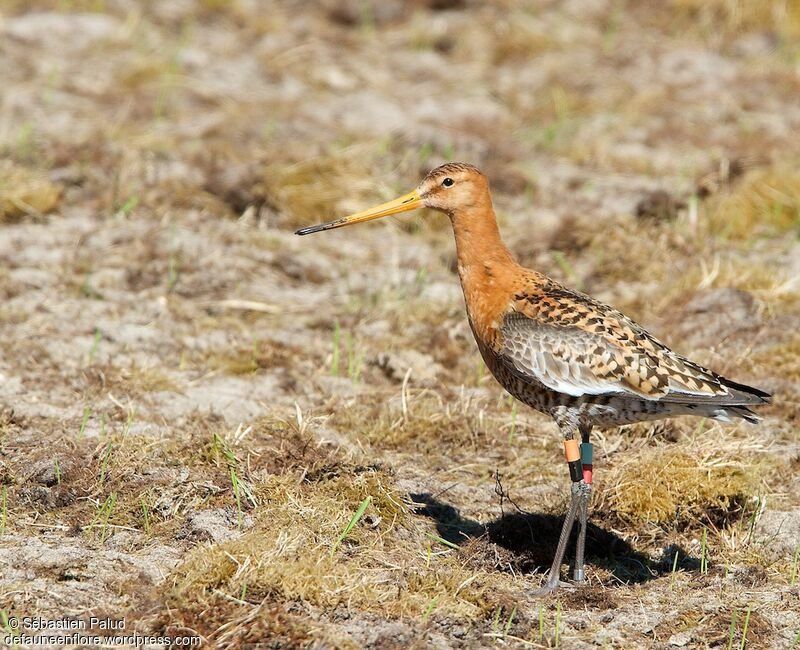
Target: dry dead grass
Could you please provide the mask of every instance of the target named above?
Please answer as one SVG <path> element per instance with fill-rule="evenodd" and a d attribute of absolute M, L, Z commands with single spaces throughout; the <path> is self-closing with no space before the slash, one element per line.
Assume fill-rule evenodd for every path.
<path fill-rule="evenodd" d="M 750 2 L 738 0 L 671 0 L 670 5 L 680 14 L 704 24 L 711 24 L 731 34 L 739 34 L 753 31 L 772 32 L 788 40 L 800 36 L 800 7 L 792 0 L 779 0 L 772 2 Z"/>
<path fill-rule="evenodd" d="M 740 517 L 745 503 L 755 494 L 759 483 L 757 468 L 753 461 L 739 458 L 730 451 L 717 449 L 718 440 L 691 449 L 659 446 L 639 451 L 636 458 L 628 458 L 620 464 L 616 464 L 602 480 L 603 489 L 596 505 L 598 510 L 611 513 L 623 523 L 637 527 L 646 524 L 681 528 L 702 520 L 713 520 L 716 524 L 721 516 L 735 520 Z"/>
<path fill-rule="evenodd" d="M 800 175 L 796 166 L 787 162 L 763 169 L 749 171 L 732 190 L 713 197 L 705 207 L 706 226 L 709 235 L 746 241 L 751 241 L 771 232 L 791 234 L 800 232 Z"/>
<path fill-rule="evenodd" d="M 83 374 L 86 380 L 87 392 L 97 395 L 110 392 L 135 395 L 144 393 L 164 391 L 175 392 L 181 392 L 181 384 L 161 367 L 149 366 L 141 366 L 135 363 L 126 368 L 121 368 L 111 364 L 98 364 L 87 367 Z"/>
<path fill-rule="evenodd" d="M 768 345 L 752 355 L 748 360 L 750 366 L 754 371 L 757 369 L 762 372 L 768 368 L 772 371 L 778 372 L 782 378 L 789 382 L 795 382 L 800 380 L 800 334 L 794 330 L 785 333 L 783 340 Z"/>
<path fill-rule="evenodd" d="M 450 392 L 439 392 L 432 389 L 413 389 L 403 385 L 399 391 L 394 388 L 375 399 L 366 399 L 359 397 L 337 408 L 332 419 L 332 424 L 340 429 L 349 431 L 355 437 L 362 438 L 376 448 L 399 449 L 412 445 L 421 451 L 433 451 L 442 445 L 455 445 L 472 451 L 505 443 L 509 435 L 505 434 L 508 424 L 505 419 L 511 413 L 510 409 L 503 412 L 485 398 L 474 399 L 467 395 Z"/>
<path fill-rule="evenodd" d="M 789 478 L 797 468 L 798 292 L 793 274 L 798 216 L 796 153 L 780 129 L 796 127 L 796 10 L 792 2 L 615 3 L 597 11 L 558 4 L 422 2 L 395 14 L 396 3 L 363 3 L 363 14 L 332 4 L 305 8 L 301 18 L 279 3 L 151 3 L 135 8 L 90 0 L 0 1 L 5 19 L 64 21 L 72 37 L 55 53 L 44 38 L 4 38 L 0 64 L 9 74 L 8 95 L 30 98 L 23 111 L 6 102 L 0 112 L 0 146 L 11 160 L 0 167 L 0 196 L 1 396 L 26 416 L 0 413 L 1 556 L 12 558 L 13 585 L 0 576 L 0 613 L 58 617 L 64 601 L 80 612 L 125 607 L 128 621 L 175 634 L 187 628 L 202 631 L 211 647 L 236 648 L 263 642 L 276 647 L 556 646 L 662 647 L 676 632 L 690 635 L 685 647 L 726 647 L 731 619 L 737 648 L 745 610 L 752 607 L 747 646 L 791 644 L 794 555 L 757 530 L 760 514 L 795 510 L 800 496 Z M 452 239 L 445 216 L 403 218 L 391 232 L 367 227 L 329 238 L 292 238 L 291 229 L 397 195 L 435 163 L 452 158 L 476 162 L 490 174 L 505 228 L 525 262 L 612 302 L 673 339 L 777 395 L 760 428 L 714 426 L 702 437 L 689 419 L 597 433 L 597 478 L 588 549 L 590 586 L 546 600 L 530 597 L 553 551 L 569 488 L 556 429 L 547 418 L 511 405 L 478 361 L 457 290 Z M 755 297 L 746 330 L 719 341 L 714 300 L 705 314 L 682 309 L 699 293 L 742 288 Z M 31 544 L 80 549 L 91 567 L 113 554 L 114 569 L 76 578 L 23 559 Z M 104 322 L 145 323 L 158 339 L 103 338 L 98 361 L 62 352 Z M 692 179 L 750 149 L 761 166 L 721 176 L 710 193 Z M 69 23 L 73 11 L 106 13 L 122 26 L 94 40 Z M 29 110 L 63 119 L 68 134 L 37 127 L 34 140 L 23 142 Z M 226 404 L 213 391 L 247 383 L 264 418 L 247 416 L 236 392 Z M 152 549 L 165 549 L 179 564 L 160 563 L 152 586 L 139 579 Z M 403 379 L 408 360 L 383 360 L 410 351 L 432 373 Z M 403 112 L 402 133 L 389 133 L 381 106 L 391 104 Z M 229 299 L 270 305 L 261 315 L 221 307 Z M 662 202 L 636 216 L 636 204 L 663 187 Z M 369 505 L 344 539 L 337 543 L 361 502 Z M 334 371 L 333 330 L 340 327 L 339 372 Z M 711 569 L 698 568 L 704 529 Z M 346 131 L 341 111 L 354 113 L 358 129 Z M 540 210 L 548 212 L 553 235 L 541 232 Z M 63 207 L 64 219 L 42 220 L 40 214 Z"/>
<path fill-rule="evenodd" d="M 0 166 L 0 224 L 14 222 L 26 217 L 40 218 L 45 214 L 55 209 L 59 202 L 63 190 L 60 186 L 49 181 L 44 173 L 15 165 L 9 161 L 1 161 Z"/>
<path fill-rule="evenodd" d="M 302 355 L 302 350 L 273 341 L 261 341 L 255 340 L 250 347 L 231 346 L 231 349 L 215 352 L 211 352 L 207 355 L 195 355 L 197 364 L 235 375 L 245 375 L 264 370 L 291 366 L 292 362 Z"/>
<path fill-rule="evenodd" d="M 712 288 L 732 288 L 744 290 L 753 294 L 764 304 L 772 307 L 781 303 L 790 306 L 797 301 L 800 288 L 795 277 L 785 271 L 782 262 L 777 260 L 759 266 L 753 265 L 747 257 L 725 255 L 719 253 L 708 258 L 698 260 L 688 268 L 677 284 L 678 290 L 698 290 Z"/>
<path fill-rule="evenodd" d="M 255 189 L 280 215 L 279 225 L 291 229 L 331 219 L 335 210 L 344 201 L 360 201 L 374 192 L 374 185 L 370 173 L 374 150 L 364 146 L 353 146 L 336 150 L 293 163 L 281 162 L 267 164 L 261 173 L 261 181 Z"/>
<path fill-rule="evenodd" d="M 295 473 L 268 477 L 256 484 L 256 493 L 264 506 L 255 517 L 255 525 L 236 540 L 193 550 L 171 577 L 173 586 L 166 596 L 166 604 L 183 617 L 221 607 L 224 617 L 217 612 L 201 626 L 225 647 L 230 647 L 227 634 L 235 628 L 246 625 L 246 619 L 266 603 L 299 602 L 305 606 L 330 612 L 344 610 L 375 614 L 385 618 L 424 622 L 431 613 L 467 621 L 484 618 L 513 600 L 513 580 L 506 575 L 465 564 L 463 554 L 439 541 L 429 521 L 413 515 L 403 493 L 394 488 L 392 474 L 379 467 L 338 466 L 333 473 L 324 469 L 298 477 Z M 358 506 L 366 499 L 370 499 L 362 516 L 345 538 L 341 538 Z"/>
<path fill-rule="evenodd" d="M 543 30 L 541 25 L 534 25 L 523 19 L 500 21 L 494 26 L 493 48 L 491 52 L 491 60 L 494 65 L 500 65 L 508 63 L 523 63 L 544 52 L 551 50 L 556 44 L 553 38 Z"/>
<path fill-rule="evenodd" d="M 710 614 L 699 607 L 683 613 L 677 620 L 671 620 L 656 627 L 654 633 L 657 639 L 666 641 L 682 633 L 693 639 L 701 640 L 710 647 L 760 647 L 764 639 L 768 638 L 773 629 L 773 625 L 758 612 L 745 609 L 730 611 L 721 611 Z M 743 624 L 746 616 L 748 624 L 746 631 Z"/>

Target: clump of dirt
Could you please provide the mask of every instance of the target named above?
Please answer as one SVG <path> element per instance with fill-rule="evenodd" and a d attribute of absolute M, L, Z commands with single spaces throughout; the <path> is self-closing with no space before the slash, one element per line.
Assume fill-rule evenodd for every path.
<path fill-rule="evenodd" d="M 670 193 L 664 190 L 656 190 L 649 193 L 638 202 L 635 209 L 635 213 L 637 217 L 645 219 L 652 219 L 658 221 L 667 221 L 674 220 L 678 215 L 680 211 L 686 209 L 686 203 L 673 197 Z"/>
<path fill-rule="evenodd" d="M 613 595 L 610 590 L 599 588 L 593 585 L 589 585 L 575 590 L 569 590 L 563 594 L 559 595 L 559 599 L 565 606 L 578 609 L 583 608 L 589 608 L 601 611 L 606 610 L 616 610 L 618 606 L 618 601 Z"/>

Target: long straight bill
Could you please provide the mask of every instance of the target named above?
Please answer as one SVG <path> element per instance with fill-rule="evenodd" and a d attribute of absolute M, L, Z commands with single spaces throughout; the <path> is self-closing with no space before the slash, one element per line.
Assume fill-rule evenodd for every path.
<path fill-rule="evenodd" d="M 325 223 L 300 229 L 294 233 L 298 235 L 304 235 L 337 228 L 353 224 L 369 221 L 402 212 L 413 210 L 423 206 L 423 200 L 415 190 L 398 198 L 363 211 Z"/>

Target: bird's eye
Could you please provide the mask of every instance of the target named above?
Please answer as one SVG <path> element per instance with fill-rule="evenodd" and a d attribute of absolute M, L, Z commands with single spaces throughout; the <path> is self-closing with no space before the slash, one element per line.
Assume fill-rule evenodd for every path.
<path fill-rule="evenodd" d="M 453 179 L 449 177 L 447 177 L 442 181 L 442 185 L 445 187 L 451 187 L 454 183 Z"/>

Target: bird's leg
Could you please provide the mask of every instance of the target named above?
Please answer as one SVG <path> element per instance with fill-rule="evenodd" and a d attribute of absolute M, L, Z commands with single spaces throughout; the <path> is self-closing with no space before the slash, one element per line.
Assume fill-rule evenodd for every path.
<path fill-rule="evenodd" d="M 563 523 L 553 562 L 548 575 L 548 579 L 544 587 L 534 591 L 532 595 L 543 595 L 551 592 L 560 586 L 560 569 L 576 516 L 581 515 L 584 522 L 589 492 L 583 478 L 583 469 L 579 446 L 570 428 L 565 434 L 564 446 L 571 479 L 571 502 Z M 582 564 L 582 549 L 581 551 L 581 568 Z"/>
<path fill-rule="evenodd" d="M 575 562 L 573 576 L 574 582 L 585 582 L 584 561 L 588 514 L 588 506 L 591 495 L 592 487 L 593 461 L 593 447 L 589 440 L 591 429 L 590 427 L 581 427 L 582 442 L 580 446 L 580 450 L 582 469 L 582 478 L 577 516 L 580 523 L 580 529 L 577 542 Z"/>

